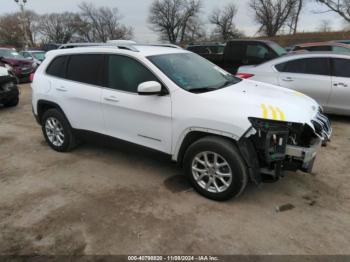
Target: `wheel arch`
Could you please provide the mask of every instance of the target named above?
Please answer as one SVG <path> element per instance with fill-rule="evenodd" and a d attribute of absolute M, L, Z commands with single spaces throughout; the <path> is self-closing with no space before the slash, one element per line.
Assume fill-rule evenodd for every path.
<path fill-rule="evenodd" d="M 176 144 L 174 152 L 172 156 L 172 160 L 177 162 L 181 165 L 185 153 L 189 146 L 200 139 L 207 136 L 212 136 L 223 137 L 229 139 L 234 143 L 237 145 L 237 143 L 239 139 L 239 137 L 233 134 L 219 131 L 205 128 L 189 128 L 182 134 L 178 141 L 180 141 Z"/>
<path fill-rule="evenodd" d="M 68 119 L 65 114 L 61 107 L 56 103 L 51 101 L 45 100 L 39 100 L 37 103 L 37 104 L 38 122 L 41 123 L 42 119 L 43 116 L 46 111 L 50 109 L 56 109 L 60 111 L 64 116 L 67 120 Z"/>
<path fill-rule="evenodd" d="M 248 139 L 244 137 L 240 138 L 232 134 L 207 129 L 199 128 L 190 128 L 183 136 L 174 153 L 172 157 L 172 160 L 177 162 L 180 167 L 183 163 L 183 159 L 186 152 L 190 145 L 202 138 L 208 136 L 213 136 L 225 138 L 236 146 L 238 150 L 241 155 L 244 162 L 245 162 L 250 179 L 256 184 L 260 184 L 262 180 L 260 170 L 260 166 L 257 154 L 254 147 L 253 143 Z"/>

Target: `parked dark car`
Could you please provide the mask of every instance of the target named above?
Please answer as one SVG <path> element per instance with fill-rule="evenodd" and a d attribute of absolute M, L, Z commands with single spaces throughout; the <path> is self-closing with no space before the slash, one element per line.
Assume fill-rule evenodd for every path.
<path fill-rule="evenodd" d="M 6 64 L 9 70 L 14 74 L 17 79 L 18 77 L 18 81 L 25 81 L 29 79 L 30 74 L 34 72 L 35 68 L 33 61 L 26 59 L 22 56 L 16 51 L 11 49 L 0 48 L 0 61 L 5 64 Z"/>
<path fill-rule="evenodd" d="M 225 48 L 225 44 L 203 44 L 199 45 L 189 45 L 187 48 L 187 50 L 195 53 L 200 55 L 205 58 L 213 62 L 218 62 L 222 60 L 222 57 L 224 53 Z"/>
<path fill-rule="evenodd" d="M 0 102 L 3 106 L 8 107 L 17 106 L 19 101 L 19 91 L 14 78 L 9 74 L 7 69 L 5 68 L 3 64 L 0 64 Z"/>
<path fill-rule="evenodd" d="M 41 50 L 24 50 L 26 51 L 21 51 L 20 54 L 25 58 L 33 61 L 35 65 L 36 68 L 44 61 L 46 52 Z"/>
<path fill-rule="evenodd" d="M 49 44 L 44 44 L 41 46 L 41 50 L 45 51 L 46 52 L 57 49 L 63 44 L 53 43 L 47 43 Z"/>
<path fill-rule="evenodd" d="M 202 56 L 229 72 L 235 74 L 240 66 L 247 65 L 257 65 L 262 63 L 268 61 L 286 54 L 286 50 L 280 46 L 276 43 L 271 41 L 259 40 L 234 40 L 226 43 L 223 54 L 217 55 L 213 57 L 209 55 L 205 55 L 199 54 Z"/>

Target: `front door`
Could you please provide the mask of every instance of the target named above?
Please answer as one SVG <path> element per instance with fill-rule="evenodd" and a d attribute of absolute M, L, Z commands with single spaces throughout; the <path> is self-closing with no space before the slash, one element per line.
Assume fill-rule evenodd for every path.
<path fill-rule="evenodd" d="M 329 60 L 328 58 L 309 58 L 305 59 L 300 59 L 289 61 L 284 64 L 275 67 L 280 71 L 279 76 L 279 85 L 283 87 L 289 88 L 303 93 L 311 97 L 317 101 L 321 105 L 326 107 L 328 103 L 331 92 L 331 76 Z"/>

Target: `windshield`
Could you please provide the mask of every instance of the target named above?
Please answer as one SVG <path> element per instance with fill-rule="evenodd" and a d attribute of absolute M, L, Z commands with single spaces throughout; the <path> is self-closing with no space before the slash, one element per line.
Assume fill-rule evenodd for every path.
<path fill-rule="evenodd" d="M 41 61 L 43 61 L 45 58 L 45 52 L 34 52 L 32 53 L 35 58 Z"/>
<path fill-rule="evenodd" d="M 24 59 L 24 57 L 17 52 L 13 50 L 9 50 L 4 49 L 0 50 L 0 57 L 11 58 L 20 59 Z"/>
<path fill-rule="evenodd" d="M 203 92 L 216 90 L 239 82 L 242 80 L 235 77 L 211 63 L 207 60 L 196 54 L 192 53 L 179 53 L 175 54 L 169 54 L 152 56 L 147 58 L 174 82 L 181 88 L 191 92 Z"/>
<path fill-rule="evenodd" d="M 288 52 L 285 49 L 276 43 L 270 43 L 269 45 L 278 55 L 279 56 L 285 55 Z"/>

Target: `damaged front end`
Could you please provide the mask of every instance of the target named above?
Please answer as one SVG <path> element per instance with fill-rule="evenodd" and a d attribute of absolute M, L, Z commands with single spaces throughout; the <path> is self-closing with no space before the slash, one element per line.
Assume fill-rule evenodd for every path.
<path fill-rule="evenodd" d="M 295 171 L 300 170 L 309 173 L 313 172 L 312 171 L 317 152 L 323 143 L 329 141 L 332 131 L 330 122 L 326 116 L 320 111 L 311 122 L 314 126 L 312 127 L 307 124 L 294 123 L 255 118 L 249 118 L 252 126 L 239 142 L 239 144 L 242 154 L 246 160 L 252 180 L 257 183 L 264 181 L 274 181 L 279 179 L 284 173 L 284 171 Z"/>

